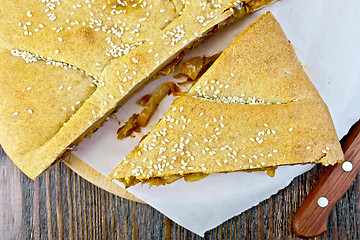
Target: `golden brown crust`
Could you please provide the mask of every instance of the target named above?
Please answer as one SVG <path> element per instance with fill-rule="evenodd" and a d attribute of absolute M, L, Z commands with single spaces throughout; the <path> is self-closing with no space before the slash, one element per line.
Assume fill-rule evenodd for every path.
<path fill-rule="evenodd" d="M 0 140 L 4 149 L 11 159 L 31 178 L 35 178 L 53 164 L 66 150 L 85 135 L 93 130 L 117 107 L 122 105 L 127 99 L 159 70 L 174 59 L 185 48 L 189 48 L 194 42 L 203 37 L 216 26 L 232 16 L 232 11 L 225 11 L 235 5 L 237 1 L 213 1 L 214 7 L 208 1 L 203 5 L 200 0 L 193 0 L 188 2 L 155 0 L 141 1 L 102 1 L 80 4 L 76 1 L 21 1 L 0 1 L 0 46 L 11 63 L 15 65 L 7 65 L 6 61 L 2 60 L 3 72 L 1 79 L 0 94 L 4 101 L 1 107 Z M 53 93 L 54 99 L 44 91 L 34 96 L 23 90 L 23 86 L 33 84 L 33 89 L 46 89 L 52 93 L 58 88 L 58 84 L 62 81 L 61 76 L 65 79 L 73 78 L 72 89 L 85 84 L 84 91 L 67 95 Z M 24 51 L 36 54 L 40 61 L 24 66 L 20 55 L 29 54 Z M 74 69 L 70 70 L 45 64 L 53 61 L 57 65 L 64 62 Z M 80 108 L 70 111 L 73 101 L 79 98 L 83 103 Z M 87 88 L 89 80 L 98 82 L 96 90 Z M 23 114 L 24 107 L 34 110 L 32 114 Z M 48 87 L 42 86 L 42 80 L 50 78 Z M 10 50 L 19 51 L 13 56 L 9 56 Z M 20 112 L 15 123 L 13 113 Z M 61 106 L 67 108 L 65 112 L 57 109 Z M 14 82 L 11 88 L 5 87 Z M 22 77 L 26 84 L 20 81 Z M 13 75 L 14 70 L 17 74 Z"/>
<path fill-rule="evenodd" d="M 174 175 L 184 175 L 196 173 L 206 173 L 227 172 L 254 169 L 262 169 L 274 166 L 313 163 L 333 164 L 344 159 L 328 109 L 302 68 L 293 50 L 281 28 L 271 13 L 266 13 L 244 31 L 217 60 L 192 88 L 188 94 L 177 99 L 170 110 L 154 129 L 120 164 L 108 178 L 120 180 L 127 186 L 140 181 L 146 181 L 154 177 L 168 177 Z"/>
<path fill-rule="evenodd" d="M 176 100 L 171 109 L 148 136 L 140 143 L 114 171 L 111 176 L 119 180 L 124 180 L 126 176 L 135 176 L 142 168 L 142 174 L 137 175 L 138 180 L 147 179 L 151 177 L 168 177 L 174 175 L 183 175 L 201 172 L 207 174 L 219 172 L 227 172 L 251 169 L 260 169 L 273 166 L 312 163 L 334 164 L 343 157 L 339 148 L 339 143 L 332 127 L 331 117 L 323 117 L 328 115 L 327 109 L 323 107 L 321 102 L 314 100 L 306 100 L 284 104 L 265 104 L 253 105 L 217 102 L 189 96 L 184 96 Z M 310 115 L 308 111 L 314 111 Z M 124 175 L 123 179 L 118 179 Z"/>
<path fill-rule="evenodd" d="M 10 155 L 15 163 L 22 169 L 27 169 L 26 162 L 21 161 L 22 157 L 36 149 L 41 148 L 47 141 L 55 136 L 64 124 L 68 122 L 73 113 L 76 112 L 96 89 L 92 82 L 93 79 L 80 71 L 73 69 L 66 69 L 46 63 L 42 61 L 27 63 L 19 57 L 12 56 L 9 50 L 1 48 L 0 53 L 1 62 L 0 63 L 0 80 L 1 90 L 0 99 L 1 103 L 0 108 L 0 137 L 2 145 Z M 35 159 L 41 167 L 41 159 Z"/>
<path fill-rule="evenodd" d="M 218 59 L 217 64 L 213 65 L 203 76 L 204 81 L 198 81 L 190 90 L 188 94 L 195 96 L 215 98 L 226 98 L 230 96 L 237 96 L 245 99 L 250 98 L 260 99 L 271 103 L 292 101 L 296 99 L 298 100 L 309 97 L 314 98 L 320 98 L 319 94 L 304 71 L 291 45 L 276 19 L 269 13 L 263 15 L 240 34 L 234 41 L 237 44 L 231 44 Z M 220 83 L 225 87 L 219 88 Z M 231 87 L 225 88 L 226 84 Z"/>

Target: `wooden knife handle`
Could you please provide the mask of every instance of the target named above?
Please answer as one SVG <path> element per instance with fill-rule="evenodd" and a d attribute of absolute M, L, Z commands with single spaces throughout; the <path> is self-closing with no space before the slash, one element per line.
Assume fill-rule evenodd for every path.
<path fill-rule="evenodd" d="M 326 231 L 329 214 L 334 206 L 343 196 L 352 184 L 360 169 L 360 134 L 357 133 L 360 129 L 360 124 L 358 123 L 353 132 L 356 132 L 355 137 L 354 134 L 350 135 L 343 145 L 343 150 L 345 154 L 343 163 L 339 163 L 333 166 L 330 166 L 324 173 L 299 208 L 295 214 L 292 221 L 292 230 L 296 236 L 308 238 L 320 235 Z"/>

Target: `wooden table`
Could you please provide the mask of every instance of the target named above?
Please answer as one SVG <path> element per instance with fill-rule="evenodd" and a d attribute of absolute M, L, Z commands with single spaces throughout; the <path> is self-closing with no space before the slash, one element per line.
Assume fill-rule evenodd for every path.
<path fill-rule="evenodd" d="M 141 239 L 200 239 L 200 237 L 174 223 L 159 212 L 146 204 L 138 203 L 121 198 L 107 192 L 93 185 L 80 177 L 62 163 L 57 164 L 54 168 L 35 181 L 30 180 L 17 168 L 0 147 L 0 239 Z M 214 229 L 206 232 L 204 239 L 298 239 L 291 233 L 291 219 L 297 208 L 313 186 L 325 168 L 317 165 L 314 169 L 294 179 L 291 184 L 276 195 L 245 212 L 231 219 Z M 360 239 L 360 173 L 349 190 L 336 206 L 329 217 L 328 232 L 316 239 Z"/>

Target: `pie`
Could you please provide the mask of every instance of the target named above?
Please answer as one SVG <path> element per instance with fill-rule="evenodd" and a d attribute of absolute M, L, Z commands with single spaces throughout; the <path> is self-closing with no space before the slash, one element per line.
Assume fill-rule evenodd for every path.
<path fill-rule="evenodd" d="M 128 187 L 140 182 L 155 185 L 170 183 L 180 178 L 191 181 L 200 179 L 208 174 L 241 171 L 264 170 L 282 165 L 317 163 L 331 165 L 343 160 L 343 154 L 327 107 L 309 78 L 306 74 L 283 30 L 272 14 L 268 12 L 242 32 L 203 75 L 187 94 L 176 99 L 171 108 L 155 127 L 108 177 L 112 180 L 116 179 Z"/>
<path fill-rule="evenodd" d="M 0 56 L 1 60 L 0 75 L 0 142 L 5 151 L 15 164 L 30 178 L 36 178 L 64 155 L 67 151 L 72 150 L 84 137 L 99 127 L 108 116 L 125 102 L 160 70 L 180 54 L 188 51 L 203 39 L 234 20 L 259 9 L 276 0 L 214 0 L 210 1 L 194 0 L 185 1 L 145 0 L 118 0 L 102 1 L 86 0 L 81 2 L 75 1 L 46 0 L 40 1 L 10 0 L 0 2 Z"/>

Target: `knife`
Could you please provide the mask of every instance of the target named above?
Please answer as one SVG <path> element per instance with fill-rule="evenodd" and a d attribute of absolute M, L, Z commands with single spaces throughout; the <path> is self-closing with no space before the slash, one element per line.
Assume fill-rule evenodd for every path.
<path fill-rule="evenodd" d="M 353 182 L 359 172 L 360 168 L 360 123 L 359 121 L 341 146 L 344 152 L 344 162 L 328 167 L 294 215 L 292 222 L 292 230 L 296 236 L 308 238 L 319 236 L 326 231 L 328 217 L 332 209 L 338 201 L 342 198 Z"/>

